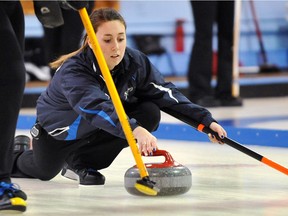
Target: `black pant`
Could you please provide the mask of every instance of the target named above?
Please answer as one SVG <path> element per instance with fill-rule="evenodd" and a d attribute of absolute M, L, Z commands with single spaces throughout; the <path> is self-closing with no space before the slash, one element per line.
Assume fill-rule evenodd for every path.
<path fill-rule="evenodd" d="M 75 168 L 92 168 L 98 170 L 108 167 L 122 150 L 124 148 L 128 146 L 127 141 L 126 140 L 112 135 L 102 130 L 98 130 L 94 134 L 83 140 L 65 141 L 58 141 L 51 137 L 43 130 L 39 140 L 33 139 L 33 150 L 23 152 L 17 159 L 14 166 L 14 177 L 27 177 L 38 178 L 42 180 L 50 180 L 58 174 L 66 161 Z M 125 111 L 130 118 L 134 118 L 145 128 L 150 131 L 156 130 L 160 121 L 160 109 L 156 104 L 149 102 L 145 102 L 131 107 L 125 107 Z"/>
<path fill-rule="evenodd" d="M 16 1 L 0 1 L 0 33 L 1 37 L 0 42 L 0 100 L 1 104 L 0 109 L 0 129 L 1 133 L 0 144 L 0 181 L 10 182 L 10 174 L 12 166 L 12 158 L 14 139 L 18 115 L 21 106 L 25 83 L 25 77 L 26 69 L 25 71 L 23 52 L 24 54 L 24 16 L 20 2 Z"/>
<path fill-rule="evenodd" d="M 195 28 L 195 38 L 189 64 L 188 74 L 190 100 L 194 101 L 206 96 L 212 96 L 214 92 L 213 88 L 211 87 L 212 71 L 212 55 L 213 27 L 216 21 L 218 33 L 217 35 L 218 49 L 217 85 L 215 91 L 216 98 L 225 98 L 232 95 L 232 63 L 233 54 L 232 50 L 233 42 L 234 8 L 234 1 L 190 1 L 193 13 Z"/>

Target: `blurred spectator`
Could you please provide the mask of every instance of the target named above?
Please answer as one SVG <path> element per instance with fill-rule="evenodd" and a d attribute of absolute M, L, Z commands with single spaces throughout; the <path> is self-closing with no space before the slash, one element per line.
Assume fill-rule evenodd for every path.
<path fill-rule="evenodd" d="M 205 107 L 230 106 L 241 106 L 242 102 L 241 98 L 232 97 L 232 83 L 233 45 L 234 10 L 234 1 L 201 1 L 190 1 L 193 14 L 195 27 L 195 39 L 191 54 L 187 76 L 188 76 L 189 86 L 189 97 L 191 101 Z M 217 83 L 215 89 L 211 86 L 212 74 L 212 60 L 213 52 L 212 48 L 213 36 L 213 29 L 215 21 L 217 24 L 217 40 L 218 44 L 217 69 Z"/>
<path fill-rule="evenodd" d="M 60 56 L 71 52 L 77 50 L 80 46 L 80 44 L 83 33 L 84 28 L 79 14 L 74 11 L 70 10 L 62 9 L 62 14 L 64 21 L 65 25 L 60 26 L 52 29 L 43 27 L 44 31 L 44 43 L 45 65 L 48 65 L 52 61 L 56 59 Z M 87 8 L 88 13 L 90 13 L 94 6 L 94 1 L 89 1 L 89 4 Z M 55 71 L 51 70 L 50 72 L 52 77 L 54 75 Z"/>
<path fill-rule="evenodd" d="M 35 39 L 27 40 L 29 49 L 31 49 L 29 53 L 27 52 L 25 64 L 26 69 L 28 78 L 25 80 L 34 80 L 47 81 L 51 79 L 55 72 L 48 67 L 49 62 L 53 61 L 60 56 L 71 52 L 78 49 L 80 46 L 82 35 L 84 28 L 79 14 L 75 13 L 74 11 L 62 9 L 62 14 L 65 24 L 68 24 L 52 29 L 43 27 L 44 35 L 43 40 L 37 41 Z M 88 13 L 92 12 L 94 9 L 102 7 L 111 7 L 119 11 L 119 1 L 95 1 L 89 1 L 89 4 L 87 8 Z M 25 15 L 34 15 L 33 1 L 22 0 L 21 2 Z"/>

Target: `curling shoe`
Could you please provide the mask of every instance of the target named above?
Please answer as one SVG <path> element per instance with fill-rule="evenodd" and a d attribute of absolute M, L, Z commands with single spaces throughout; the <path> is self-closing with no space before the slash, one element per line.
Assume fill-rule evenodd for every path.
<path fill-rule="evenodd" d="M 75 181 L 79 180 L 80 187 L 81 186 L 87 186 L 100 185 L 104 185 L 105 183 L 105 176 L 104 176 L 99 172 L 96 170 L 89 168 L 88 170 L 87 168 L 83 169 L 75 170 L 70 167 L 66 164 L 63 168 L 61 172 L 61 174 L 62 176 Z"/>
<path fill-rule="evenodd" d="M 205 96 L 197 100 L 190 100 L 194 103 L 200 106 L 205 107 L 219 107 L 220 105 L 220 101 L 217 99 L 211 96 Z"/>
<path fill-rule="evenodd" d="M 3 212 L 14 212 L 12 211 L 19 212 L 25 212 L 26 210 L 26 201 L 25 201 L 27 198 L 26 194 L 21 190 L 19 188 L 16 184 L 1 182 L 0 183 L 0 214 Z"/>
<path fill-rule="evenodd" d="M 230 97 L 219 98 L 220 102 L 221 102 L 221 106 L 226 107 L 239 107 L 243 105 L 243 103 L 242 98 L 238 97 L 228 96 Z"/>

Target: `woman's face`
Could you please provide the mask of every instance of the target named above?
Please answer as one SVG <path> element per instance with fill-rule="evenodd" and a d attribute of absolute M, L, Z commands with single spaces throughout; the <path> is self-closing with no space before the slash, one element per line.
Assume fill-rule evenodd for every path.
<path fill-rule="evenodd" d="M 120 21 L 116 20 L 114 21 L 109 21 L 104 23 L 99 26 L 96 35 L 97 38 L 105 59 L 108 66 L 109 70 L 112 70 L 115 66 L 119 64 L 123 58 L 125 52 L 126 46 L 126 34 L 125 27 Z"/>

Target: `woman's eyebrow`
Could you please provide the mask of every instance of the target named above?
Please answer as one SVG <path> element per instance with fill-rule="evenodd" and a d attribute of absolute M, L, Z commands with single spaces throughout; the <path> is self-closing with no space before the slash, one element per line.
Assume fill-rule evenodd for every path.
<path fill-rule="evenodd" d="M 117 34 L 119 35 L 125 35 L 125 33 L 123 32 L 119 33 Z M 112 34 L 104 34 L 104 36 L 112 36 Z"/>

